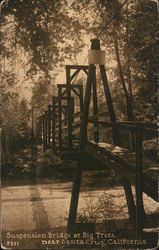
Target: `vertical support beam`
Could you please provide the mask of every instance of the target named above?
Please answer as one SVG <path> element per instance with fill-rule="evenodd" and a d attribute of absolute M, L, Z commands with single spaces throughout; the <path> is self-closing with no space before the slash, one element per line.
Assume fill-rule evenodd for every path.
<path fill-rule="evenodd" d="M 41 115 L 39 120 L 40 122 L 40 127 L 39 138 L 39 142 L 41 145 L 42 141 L 42 117 Z"/>
<path fill-rule="evenodd" d="M 45 149 L 47 149 L 48 145 L 48 111 L 45 111 Z"/>
<path fill-rule="evenodd" d="M 64 123 L 66 127 L 67 123 L 67 107 L 68 106 L 64 107 L 64 115 L 65 123 Z"/>
<path fill-rule="evenodd" d="M 56 106 L 55 108 L 56 102 L 55 97 L 52 97 L 52 143 L 53 151 L 57 152 L 56 151 L 56 143 L 55 139 L 56 127 L 55 129 L 56 123 Z"/>
<path fill-rule="evenodd" d="M 126 179 L 122 178 L 122 182 L 124 189 L 127 203 L 129 215 L 132 226 L 135 231 L 136 225 L 136 209 L 134 200 L 132 190 L 131 185 Z"/>
<path fill-rule="evenodd" d="M 46 148 L 45 142 L 46 144 L 45 135 L 45 115 L 42 116 L 43 128 L 43 148 L 44 152 Z"/>
<path fill-rule="evenodd" d="M 38 119 L 37 126 L 38 124 L 37 128 L 37 132 L 38 144 L 40 144 L 40 116 Z"/>
<path fill-rule="evenodd" d="M 95 119 L 94 126 L 94 139 L 97 144 L 99 140 L 99 130 L 98 115 L 98 108 L 97 93 L 96 77 L 96 70 L 94 70 L 93 74 L 94 74 L 92 78 L 93 80 L 93 114 Z"/>
<path fill-rule="evenodd" d="M 62 151 L 62 121 L 61 123 L 62 119 L 62 115 L 61 104 L 62 93 L 62 89 L 59 85 L 58 88 L 58 133 L 59 147 L 59 151 Z"/>
<path fill-rule="evenodd" d="M 79 86 L 80 100 L 80 110 L 82 113 L 83 109 L 83 85 L 81 85 Z"/>
<path fill-rule="evenodd" d="M 50 149 L 51 143 L 51 105 L 49 105 L 48 108 L 48 146 Z"/>
<path fill-rule="evenodd" d="M 107 75 L 106 74 L 105 67 L 104 65 L 100 65 L 100 70 L 103 83 L 105 95 L 108 108 L 111 124 L 112 123 L 116 122 L 116 119 L 115 112 L 112 100 L 110 91 L 108 83 Z M 116 127 L 112 125 L 112 132 L 113 142 L 115 145 L 119 145 L 119 146 L 121 145 L 119 132 L 117 128 Z"/>
<path fill-rule="evenodd" d="M 66 141 L 67 135 L 67 106 L 66 106 L 64 107 L 63 107 L 64 121 L 64 125 L 65 127 L 63 131 L 64 131 L 64 137 Z"/>
<path fill-rule="evenodd" d="M 87 131 L 88 119 L 90 103 L 91 89 L 95 67 L 94 65 L 90 65 L 89 67 L 87 83 L 86 84 L 86 89 L 84 103 L 84 107 L 82 117 L 81 129 L 80 133 L 79 150 L 83 150 L 84 148 L 84 146 L 87 141 Z"/>
<path fill-rule="evenodd" d="M 39 143 L 39 117 L 36 123 L 36 138 L 38 143 Z"/>
<path fill-rule="evenodd" d="M 71 101 L 71 88 L 70 73 L 70 69 L 67 65 L 66 68 L 66 76 L 67 92 L 67 101 L 68 113 L 67 111 L 68 117 L 67 116 L 68 120 L 68 150 L 72 150 L 72 116 L 71 112 L 72 108 Z"/>
<path fill-rule="evenodd" d="M 81 171 L 79 167 L 80 167 L 78 163 L 78 170 L 77 170 L 73 184 L 71 200 L 69 214 L 68 222 L 67 227 L 67 232 L 71 232 L 72 228 L 75 223 L 77 215 L 77 211 L 78 205 L 79 196 L 81 181 Z"/>
<path fill-rule="evenodd" d="M 40 132 L 41 128 L 40 117 L 38 119 L 38 129 L 37 133 L 38 137 L 38 142 L 40 145 L 40 140 L 41 142 L 40 137 Z"/>
<path fill-rule="evenodd" d="M 90 65 L 89 70 L 88 77 L 86 85 L 86 90 L 85 94 L 84 107 L 82 117 L 81 129 L 80 134 L 79 150 L 84 150 L 84 146 L 87 140 L 87 132 L 88 118 L 90 102 L 91 91 L 92 79 L 93 73 L 95 69 L 95 67 L 94 65 Z M 71 200 L 69 214 L 68 222 L 67 227 L 67 231 L 70 232 L 71 232 L 73 225 L 75 224 L 77 213 L 78 204 L 79 196 L 81 181 L 81 162 L 79 162 L 78 165 L 78 167 L 73 185 Z"/>
<path fill-rule="evenodd" d="M 74 97 L 71 97 L 71 112 L 72 124 L 74 121 Z"/>
<path fill-rule="evenodd" d="M 136 235 L 139 240 L 142 236 L 143 230 L 143 195 L 142 186 L 143 172 L 143 168 L 142 151 L 142 132 L 140 127 L 137 127 L 136 130 Z"/>

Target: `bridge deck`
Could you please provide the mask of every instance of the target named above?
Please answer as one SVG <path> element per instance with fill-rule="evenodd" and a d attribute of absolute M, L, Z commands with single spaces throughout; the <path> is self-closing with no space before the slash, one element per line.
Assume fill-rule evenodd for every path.
<path fill-rule="evenodd" d="M 122 176 L 128 180 L 131 184 L 135 184 L 136 174 L 136 154 L 133 152 L 128 151 L 127 149 L 116 146 L 106 143 L 98 143 L 98 145 L 93 142 L 89 141 L 85 147 L 85 151 L 92 157 L 97 160 L 101 163 L 106 167 L 109 168 L 113 168 L 119 176 Z M 147 158 L 147 157 L 143 156 L 143 191 L 149 196 L 156 201 L 158 201 L 158 179 L 157 177 L 159 173 L 158 164 Z"/>

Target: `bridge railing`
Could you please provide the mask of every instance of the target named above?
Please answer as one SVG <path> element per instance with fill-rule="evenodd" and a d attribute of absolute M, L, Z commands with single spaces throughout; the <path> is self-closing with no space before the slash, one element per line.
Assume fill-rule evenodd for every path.
<path fill-rule="evenodd" d="M 53 107 L 49 106 L 48 110 L 38 119 L 37 126 L 37 134 L 38 142 L 43 144 L 44 149 L 53 147 L 55 149 L 55 144 L 59 143 L 60 138 L 61 140 L 61 144 L 66 144 L 67 139 L 68 135 L 68 126 L 67 119 L 68 121 L 67 112 L 67 107 L 65 107 L 65 113 L 60 115 L 60 124 L 59 121 L 59 116 L 58 112 L 54 112 Z M 91 114 L 88 118 L 88 122 L 91 124 L 95 124 L 95 123 L 99 125 L 99 131 L 100 129 L 104 135 L 103 129 L 110 128 L 114 127 L 121 130 L 121 138 L 123 135 L 127 136 L 127 132 L 134 132 L 134 141 L 136 141 L 137 136 L 136 134 L 138 130 L 139 136 L 141 133 L 142 140 L 148 140 L 158 135 L 157 130 L 157 124 L 126 121 L 115 122 L 113 123 L 106 121 L 101 118 L 105 116 L 105 112 L 98 114 L 98 119 Z M 82 112 L 80 111 L 75 113 L 74 112 L 72 123 L 72 138 L 76 138 L 78 141 L 79 134 L 80 124 L 81 126 Z M 124 143 L 129 141 L 128 136 L 125 140 L 121 140 L 123 143 L 123 147 L 129 147 L 129 145 L 125 145 Z M 102 139 L 107 143 L 108 138 L 107 134 L 105 134 Z M 136 148 L 135 144 L 133 149 L 136 153 Z M 58 144 L 56 147 L 58 149 Z M 75 131 L 78 130 L 78 133 Z M 63 147 L 60 148 L 63 150 Z"/>

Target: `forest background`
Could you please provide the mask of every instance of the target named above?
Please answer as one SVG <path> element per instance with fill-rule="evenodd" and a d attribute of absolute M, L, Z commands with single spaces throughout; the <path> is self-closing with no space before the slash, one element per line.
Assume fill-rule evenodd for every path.
<path fill-rule="evenodd" d="M 124 1 L 116 0 L 83 0 L 79 1 L 71 0 L 63 0 L 59 1 L 53 0 L 10 0 L 1 2 L 0 47 L 0 66 L 1 116 L 2 166 L 6 166 L 12 159 L 16 152 L 24 147 L 32 141 L 35 130 L 36 118 L 43 113 L 51 102 L 52 95 L 56 93 L 56 83 L 65 83 L 65 78 L 64 73 L 66 64 L 82 64 L 90 45 L 90 39 L 100 35 L 101 47 L 106 53 L 106 68 L 113 101 L 118 122 L 124 120 L 156 123 L 158 106 L 157 87 L 158 71 L 157 67 L 158 55 L 157 2 L 148 0 L 137 0 L 125 1 L 124 7 L 120 8 Z M 100 82 L 100 75 L 97 74 L 98 90 L 100 96 L 101 96 L 99 104 L 101 110 L 105 109 Z M 77 78 L 77 82 L 85 83 L 86 79 L 82 76 Z M 112 18 L 114 19 L 108 27 L 107 25 Z"/>

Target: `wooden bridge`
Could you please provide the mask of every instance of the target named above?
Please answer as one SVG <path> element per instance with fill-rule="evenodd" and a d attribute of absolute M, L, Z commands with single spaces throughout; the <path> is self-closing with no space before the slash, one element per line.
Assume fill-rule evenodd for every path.
<path fill-rule="evenodd" d="M 52 97 L 52 105 L 49 105 L 45 114 L 39 117 L 37 123 L 37 136 L 39 143 L 42 143 L 44 150 L 50 148 L 63 159 L 77 161 L 78 165 L 73 187 L 68 222 L 68 231 L 71 231 L 76 221 L 76 217 L 80 188 L 82 171 L 86 171 L 106 169 L 113 169 L 117 175 L 121 178 L 125 193 L 129 214 L 133 229 L 135 229 L 138 239 L 142 236 L 144 224 L 144 219 L 143 192 L 150 196 L 153 200 L 158 201 L 158 196 L 157 163 L 144 155 L 143 148 L 143 141 L 149 140 L 153 138 L 157 137 L 157 125 L 135 122 L 126 121 L 120 122 L 116 121 L 116 117 L 107 78 L 105 67 L 104 65 L 99 65 L 104 92 L 106 99 L 106 108 L 107 112 L 99 112 L 98 108 L 96 78 L 96 67 L 93 63 L 88 66 L 78 65 L 79 66 L 69 65 L 66 66 L 66 84 L 57 84 L 58 95 Z M 87 80 L 85 85 L 79 84 L 75 84 L 75 80 L 80 71 L 83 71 L 86 75 Z M 134 200 L 132 190 L 132 185 L 135 185 L 136 195 L 136 203 Z M 104 131 L 106 137 L 101 139 L 101 131 Z M 92 103 L 92 114 L 89 110 Z M 113 138 L 108 140 L 108 134 Z M 97 43 L 99 41 L 92 41 Z"/>

